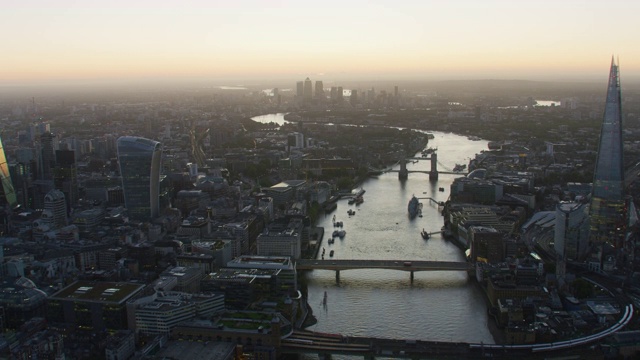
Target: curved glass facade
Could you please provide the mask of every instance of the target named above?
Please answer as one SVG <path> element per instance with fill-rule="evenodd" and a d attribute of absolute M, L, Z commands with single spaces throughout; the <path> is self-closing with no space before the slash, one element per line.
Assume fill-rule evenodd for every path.
<path fill-rule="evenodd" d="M 136 220 L 147 221 L 157 217 L 159 213 L 159 187 L 161 160 L 161 143 L 145 138 L 129 136 L 122 136 L 117 141 L 117 148 L 125 205 L 131 218 Z"/>
<path fill-rule="evenodd" d="M 3 146 L 1 139 L 0 140 L 0 180 L 2 188 L 1 190 L 4 195 L 4 199 L 9 206 L 14 207 L 17 205 L 17 198 L 11 180 L 9 169 L 7 162 Z"/>

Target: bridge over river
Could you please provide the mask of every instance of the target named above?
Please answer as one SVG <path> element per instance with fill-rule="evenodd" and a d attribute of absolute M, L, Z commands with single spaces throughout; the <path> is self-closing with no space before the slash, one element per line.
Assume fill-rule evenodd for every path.
<path fill-rule="evenodd" d="M 398 270 L 410 272 L 412 281 L 414 272 L 419 271 L 465 271 L 469 272 L 473 271 L 473 265 L 466 262 L 442 261 L 406 260 L 361 260 L 357 259 L 345 260 L 335 260 L 331 259 L 321 260 L 300 259 L 296 261 L 296 270 L 331 270 L 336 271 L 336 280 L 339 280 L 341 270 L 363 269 L 381 269 Z"/>
<path fill-rule="evenodd" d="M 422 359 L 445 359 L 478 358 L 510 359 L 514 358 L 527 359 L 537 359 L 553 355 L 558 356 L 577 349 L 583 349 L 589 353 L 588 345 L 598 341 L 622 329 L 633 319 L 634 306 L 629 304 L 624 307 L 621 317 L 609 327 L 593 334 L 574 339 L 548 343 L 510 345 L 478 344 L 459 342 L 441 342 L 435 341 L 391 339 L 340 335 L 297 330 L 287 337 L 281 340 L 281 353 L 305 353 L 318 354 L 322 358 L 329 358 L 333 354 L 362 356 L 366 359 L 372 359 L 376 357 Z"/>

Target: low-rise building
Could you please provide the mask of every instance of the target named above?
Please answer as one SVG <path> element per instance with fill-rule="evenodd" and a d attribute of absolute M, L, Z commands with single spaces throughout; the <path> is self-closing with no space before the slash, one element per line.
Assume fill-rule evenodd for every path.
<path fill-rule="evenodd" d="M 51 323 L 68 328 L 78 328 L 91 331 L 114 330 L 122 330 L 127 329 L 127 319 L 126 302 L 141 293 L 145 285 L 121 282 L 107 282 L 77 281 L 54 294 L 49 299 L 47 311 L 47 318 Z"/>
<path fill-rule="evenodd" d="M 224 311 L 224 295 L 220 294 L 190 294 L 178 292 L 167 292 L 160 295 L 153 301 L 140 306 L 135 309 L 135 315 L 136 329 L 141 333 L 149 335 L 163 334 L 168 335 L 175 326 L 183 322 L 191 320 L 197 317 L 202 318 L 207 318 L 213 315 Z"/>

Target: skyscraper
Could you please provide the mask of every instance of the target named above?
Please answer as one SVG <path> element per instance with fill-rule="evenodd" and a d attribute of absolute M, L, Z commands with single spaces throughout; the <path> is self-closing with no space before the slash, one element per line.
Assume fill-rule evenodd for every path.
<path fill-rule="evenodd" d="M 77 202 L 79 198 L 78 189 L 78 181 L 75 156 L 75 151 L 71 150 L 56 150 L 56 166 L 53 170 L 54 187 L 58 190 L 62 191 L 65 197 L 67 204 L 67 209 L 71 209 Z"/>
<path fill-rule="evenodd" d="M 0 204 L 5 203 L 11 207 L 14 207 L 18 204 L 16 194 L 12 183 L 8 165 L 6 159 L 5 153 L 1 139 L 0 140 L 0 180 L 1 186 L 0 190 L 2 195 L 0 198 Z"/>
<path fill-rule="evenodd" d="M 46 216 L 50 225 L 54 229 L 58 229 L 67 225 L 67 209 L 65 197 L 63 193 L 58 190 L 54 189 L 49 191 L 44 198 L 44 211 L 46 212 Z"/>
<path fill-rule="evenodd" d="M 617 247 L 621 246 L 621 237 L 624 225 L 623 211 L 624 205 L 624 179 L 623 156 L 622 127 L 621 94 L 618 67 L 612 59 L 602 126 L 601 131 L 595 172 L 589 213 L 590 217 L 590 231 L 589 238 L 592 245 L 608 243 Z"/>
<path fill-rule="evenodd" d="M 52 133 L 48 132 L 44 132 L 40 137 L 40 146 L 41 146 L 39 154 L 40 158 L 38 159 L 40 160 L 39 164 L 40 168 L 38 173 L 39 179 L 44 180 L 53 180 L 52 169 L 55 165 L 55 153 L 53 141 L 55 137 Z"/>
<path fill-rule="evenodd" d="M 319 80 L 315 82 L 315 98 L 319 99 L 323 99 L 325 97 L 324 92 L 323 81 Z"/>
<path fill-rule="evenodd" d="M 159 212 L 159 187 L 161 160 L 161 143 L 145 138 L 130 136 L 124 136 L 117 139 L 117 151 L 123 190 L 125 201 L 125 205 L 131 218 L 136 220 L 147 221 L 158 216 Z"/>
<path fill-rule="evenodd" d="M 313 90 L 312 85 L 312 81 L 307 77 L 305 80 L 304 84 L 304 88 L 303 97 L 305 101 L 310 101 L 312 98 L 312 92 Z"/>
<path fill-rule="evenodd" d="M 304 84 L 302 81 L 298 81 L 296 84 L 296 95 L 300 100 L 303 96 L 304 92 Z"/>
<path fill-rule="evenodd" d="M 584 256 L 587 249 L 588 232 L 588 219 L 586 209 L 586 205 L 578 202 L 562 202 L 556 205 L 556 215 L 554 239 L 554 248 L 556 253 L 561 259 L 568 260 L 576 260 L 580 259 Z"/>

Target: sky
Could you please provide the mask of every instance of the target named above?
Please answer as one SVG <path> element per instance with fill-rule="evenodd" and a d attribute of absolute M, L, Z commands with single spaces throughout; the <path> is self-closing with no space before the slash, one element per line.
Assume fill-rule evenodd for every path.
<path fill-rule="evenodd" d="M 0 0 L 0 45 L 0 86 L 46 82 L 103 81 L 158 79 L 197 79 L 240 82 L 252 79 L 363 79 L 501 79 L 590 81 L 606 79 L 612 54 L 619 58 L 622 79 L 640 79 L 640 20 L 640 1 L 624 0 L 436 0 L 350 0 L 346 1 L 270 0 L 185 0 L 178 1 L 150 0 L 57 0 Z"/>

